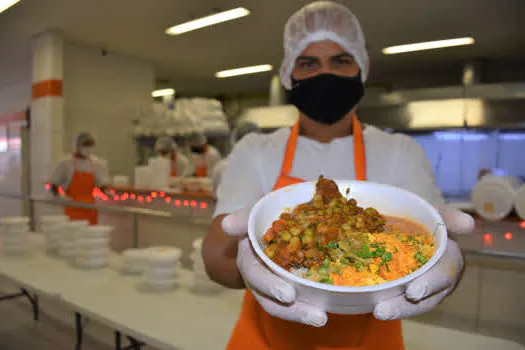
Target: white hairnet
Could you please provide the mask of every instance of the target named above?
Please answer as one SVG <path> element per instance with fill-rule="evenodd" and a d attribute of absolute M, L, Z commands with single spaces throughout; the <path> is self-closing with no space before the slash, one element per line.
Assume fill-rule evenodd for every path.
<path fill-rule="evenodd" d="M 76 149 L 82 144 L 85 142 L 90 140 L 94 142 L 95 139 L 94 138 L 92 134 L 88 132 L 79 132 L 73 139 L 73 148 Z"/>
<path fill-rule="evenodd" d="M 189 136 L 188 137 L 187 141 L 190 146 L 202 146 L 206 145 L 208 141 L 205 135 L 201 133 L 196 133 Z"/>
<path fill-rule="evenodd" d="M 250 122 L 243 122 L 238 125 L 233 131 L 231 137 L 231 141 L 232 145 L 238 142 L 245 136 L 250 133 L 254 132 L 258 132 L 260 131 L 259 127 L 255 124 Z"/>
<path fill-rule="evenodd" d="M 291 76 L 294 66 L 296 60 L 307 47 L 310 43 L 328 40 L 335 42 L 353 56 L 361 70 L 361 76 L 364 83 L 367 79 L 369 67 L 369 61 L 364 34 L 357 18 L 346 6 L 336 3 L 328 1 L 318 1 L 307 5 L 291 16 L 285 26 L 284 39 L 284 56 L 280 71 L 281 81 L 284 87 L 289 90 L 291 89 Z"/>
<path fill-rule="evenodd" d="M 174 151 L 178 148 L 176 144 L 171 137 L 163 136 L 165 137 L 162 137 L 158 138 L 156 143 L 155 148 L 157 152 L 163 150 Z"/>

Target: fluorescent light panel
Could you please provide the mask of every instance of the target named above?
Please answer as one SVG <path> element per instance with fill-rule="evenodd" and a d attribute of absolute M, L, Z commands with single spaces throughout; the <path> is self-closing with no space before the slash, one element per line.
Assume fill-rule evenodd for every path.
<path fill-rule="evenodd" d="M 20 1 L 21 0 L 0 0 L 0 13 L 4 12 L 6 10 L 14 5 Z"/>
<path fill-rule="evenodd" d="M 234 9 L 200 18 L 195 20 L 171 27 L 166 30 L 166 34 L 171 35 L 178 35 L 205 27 L 228 21 L 243 17 L 249 15 L 250 11 L 245 8 L 240 7 Z"/>
<path fill-rule="evenodd" d="M 270 71 L 274 68 L 271 65 L 267 64 L 263 65 L 260 65 L 240 68 L 222 71 L 216 73 L 215 76 L 218 78 L 224 78 L 236 76 L 241 75 L 257 73 L 269 71 Z"/>
<path fill-rule="evenodd" d="M 171 88 L 167 88 L 169 89 L 164 89 L 156 90 L 152 92 L 152 97 L 153 97 L 171 96 L 175 94 L 175 90 Z"/>
<path fill-rule="evenodd" d="M 475 40 L 471 37 L 464 37 L 462 38 L 448 39 L 442 40 L 425 42 L 394 46 L 385 48 L 382 51 L 384 55 L 395 54 L 426 50 L 458 46 L 471 45 L 475 43 Z"/>

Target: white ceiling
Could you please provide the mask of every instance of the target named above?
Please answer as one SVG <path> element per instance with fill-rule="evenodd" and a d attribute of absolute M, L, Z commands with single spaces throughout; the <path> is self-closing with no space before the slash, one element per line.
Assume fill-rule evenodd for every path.
<path fill-rule="evenodd" d="M 51 28 L 63 30 L 69 40 L 137 57 L 153 63 L 157 70 L 157 79 L 169 81 L 180 92 L 208 94 L 257 93 L 268 91 L 270 73 L 219 80 L 213 77 L 216 71 L 235 67 L 269 63 L 278 68 L 282 53 L 282 32 L 285 21 L 293 12 L 310 1 L 298 0 L 52 0 L 22 0 L 19 4 L 0 16 L 0 40 L 26 38 L 41 31 Z M 468 60 L 478 58 L 493 60 L 525 60 L 525 31 L 519 20 L 525 16 L 525 0 L 348 0 L 344 1 L 359 17 L 364 28 L 372 60 L 371 83 L 395 83 L 400 77 L 409 75 L 416 80 L 421 76 L 459 76 L 459 67 Z M 247 7 L 253 13 L 248 17 L 174 37 L 163 34 L 166 28 L 210 13 L 215 8 L 225 10 L 239 6 Z M 383 47 L 397 44 L 464 36 L 474 36 L 478 43 L 473 46 L 391 56 L 383 56 L 380 51 Z"/>

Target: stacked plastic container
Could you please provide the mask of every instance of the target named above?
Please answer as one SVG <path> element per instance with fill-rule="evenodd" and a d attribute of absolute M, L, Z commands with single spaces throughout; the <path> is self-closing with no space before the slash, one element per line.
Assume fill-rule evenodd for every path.
<path fill-rule="evenodd" d="M 153 247 L 147 249 L 145 261 L 145 265 L 144 284 L 148 290 L 157 292 L 170 291 L 176 287 L 179 276 L 181 249 L 170 247 Z"/>
<path fill-rule="evenodd" d="M 141 249 L 128 249 L 123 251 L 121 256 L 122 258 L 122 266 L 121 273 L 129 275 L 140 275 L 144 272 L 146 264 L 147 259 L 147 250 Z"/>
<path fill-rule="evenodd" d="M 70 262 L 74 263 L 77 251 L 77 238 L 81 232 L 87 228 L 89 224 L 88 221 L 80 220 L 75 221 L 71 221 L 65 224 L 62 229 L 60 234 L 60 238 L 58 246 L 58 255 L 62 258 Z"/>
<path fill-rule="evenodd" d="M 29 217 L 8 217 L 6 218 L 0 219 L 1 233 L 1 247 L 2 253 L 10 255 L 22 254 L 28 252 L 28 234 L 30 230 L 29 225 Z"/>
<path fill-rule="evenodd" d="M 518 178 L 510 176 L 501 176 L 487 175 L 482 178 L 475 186 L 472 191 L 472 202 L 476 211 L 482 218 L 493 221 L 501 220 L 508 216 L 512 211 L 515 205 L 517 193 L 523 182 Z"/>
<path fill-rule="evenodd" d="M 55 215 L 51 216 L 45 216 L 41 217 L 40 222 L 40 229 L 44 234 L 47 252 L 54 255 L 59 253 L 59 249 L 60 243 L 62 236 L 62 232 L 69 222 L 68 217 L 63 215 Z"/>
<path fill-rule="evenodd" d="M 202 256 L 202 239 L 198 239 L 192 242 L 193 250 L 190 257 L 193 263 L 193 289 L 198 292 L 212 292 L 220 290 L 220 286 L 215 283 L 209 279 L 206 273 L 204 263 Z"/>
<path fill-rule="evenodd" d="M 110 241 L 110 233 L 112 230 L 112 226 L 96 225 L 94 226 L 90 226 L 79 231 L 76 235 L 76 266 L 83 269 L 99 269 L 108 266 L 109 261 L 110 249 L 109 243 Z"/>

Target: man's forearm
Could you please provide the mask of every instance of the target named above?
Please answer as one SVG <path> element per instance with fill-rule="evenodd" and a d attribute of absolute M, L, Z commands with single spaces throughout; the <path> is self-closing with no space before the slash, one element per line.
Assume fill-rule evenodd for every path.
<path fill-rule="evenodd" d="M 203 243 L 203 258 L 208 276 L 214 281 L 226 287 L 234 289 L 240 289 L 245 288 L 244 282 L 239 272 L 236 261 L 238 245 L 239 239 L 228 236 L 222 229 L 221 225 L 224 215 L 213 220 L 210 230 Z"/>

